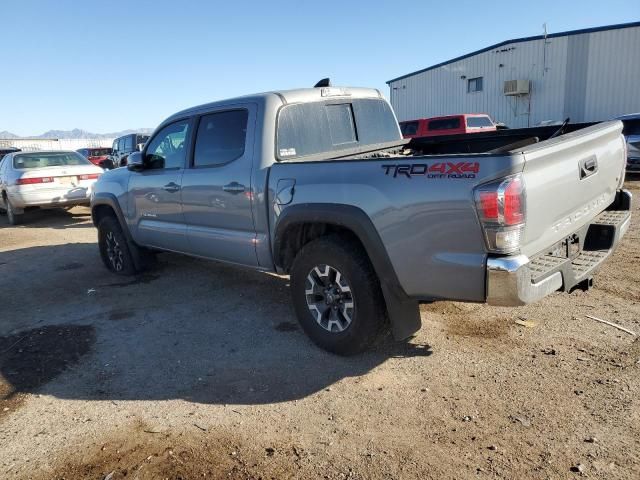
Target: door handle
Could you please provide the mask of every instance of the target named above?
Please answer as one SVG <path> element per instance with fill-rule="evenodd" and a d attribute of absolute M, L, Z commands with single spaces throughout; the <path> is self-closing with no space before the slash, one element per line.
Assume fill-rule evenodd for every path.
<path fill-rule="evenodd" d="M 223 191 L 235 194 L 241 193 L 245 191 L 245 186 L 234 181 L 229 184 L 223 186 Z"/>
<path fill-rule="evenodd" d="M 180 186 L 174 182 L 171 182 L 169 183 L 163 187 L 164 190 L 171 193 L 174 193 L 180 190 Z"/>
<path fill-rule="evenodd" d="M 585 159 L 580 162 L 580 180 L 584 179 L 592 175 L 597 172 L 598 168 L 597 156 L 593 155 Z"/>

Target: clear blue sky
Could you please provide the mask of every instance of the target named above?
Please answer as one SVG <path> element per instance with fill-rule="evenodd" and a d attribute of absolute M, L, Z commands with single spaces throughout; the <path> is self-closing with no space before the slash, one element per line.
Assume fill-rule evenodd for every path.
<path fill-rule="evenodd" d="M 530 1 L 468 1 L 430 2 L 423 0 L 349 2 L 343 1 L 260 1 L 150 0 L 139 1 L 3 0 L 0 9 L 0 128 L 21 135 L 35 135 L 50 129 L 80 128 L 99 133 L 142 127 L 154 127 L 164 118 L 179 109 L 218 99 L 267 90 L 311 86 L 319 79 L 329 75 L 335 84 L 378 87 L 388 96 L 386 80 L 507 39 L 540 34 L 546 21 L 549 33 L 640 20 L 640 0 Z"/>

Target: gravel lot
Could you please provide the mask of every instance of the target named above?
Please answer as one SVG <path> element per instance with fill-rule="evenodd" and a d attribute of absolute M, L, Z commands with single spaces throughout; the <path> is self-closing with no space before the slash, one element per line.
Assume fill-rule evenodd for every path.
<path fill-rule="evenodd" d="M 552 295 L 536 305 L 513 309 L 447 302 L 422 307 L 423 328 L 409 343 L 386 342 L 374 351 L 352 358 L 338 358 L 315 348 L 297 326 L 290 302 L 287 279 L 165 253 L 154 270 L 132 280 L 112 275 L 101 266 L 88 209 L 33 212 L 22 227 L 12 228 L 0 217 L 0 478 L 55 479 L 116 479 L 184 478 L 357 478 L 476 478 L 535 479 L 590 478 L 623 479 L 640 478 L 640 340 L 584 316 L 591 315 L 612 321 L 640 334 L 640 178 L 631 178 L 626 184 L 634 193 L 634 222 L 619 250 L 596 276 L 594 290 Z"/>

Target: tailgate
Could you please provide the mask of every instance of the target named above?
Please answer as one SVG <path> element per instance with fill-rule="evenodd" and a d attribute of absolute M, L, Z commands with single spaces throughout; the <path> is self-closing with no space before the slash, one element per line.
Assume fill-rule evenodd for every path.
<path fill-rule="evenodd" d="M 611 121 L 602 123 L 526 147 L 522 150 L 525 160 L 523 174 L 526 187 L 526 224 L 521 252 L 531 256 L 562 240 L 588 223 L 614 201 L 617 189 L 621 186 L 625 162 L 625 148 L 621 121 Z"/>

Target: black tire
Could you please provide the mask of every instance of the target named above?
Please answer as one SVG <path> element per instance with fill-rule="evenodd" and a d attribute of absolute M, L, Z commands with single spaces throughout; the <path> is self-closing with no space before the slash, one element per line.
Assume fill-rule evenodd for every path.
<path fill-rule="evenodd" d="M 388 330 L 388 323 L 385 304 L 379 282 L 371 263 L 359 244 L 345 236 L 332 235 L 314 240 L 303 247 L 296 257 L 291 272 L 291 287 L 294 306 L 300 325 L 314 343 L 327 351 L 342 355 L 351 355 L 364 351 L 376 342 L 380 336 Z M 333 311 L 321 311 L 328 303 Z M 339 275 L 340 281 L 336 282 L 336 271 Z M 350 303 L 354 304 L 352 308 L 347 307 Z M 325 294 L 317 293 L 321 289 Z M 318 272 L 324 274 L 318 277 Z"/>
<path fill-rule="evenodd" d="M 17 214 L 8 197 L 5 195 L 4 199 L 6 206 L 6 213 L 8 221 L 10 225 L 18 225 L 22 223 L 24 216 L 23 214 Z"/>
<path fill-rule="evenodd" d="M 139 248 L 128 242 L 117 219 L 110 215 L 101 219 L 98 225 L 98 242 L 101 258 L 106 267 L 112 272 L 121 275 L 133 275 L 139 272 L 134 262 L 133 257 L 134 253 L 130 247 Z"/>

